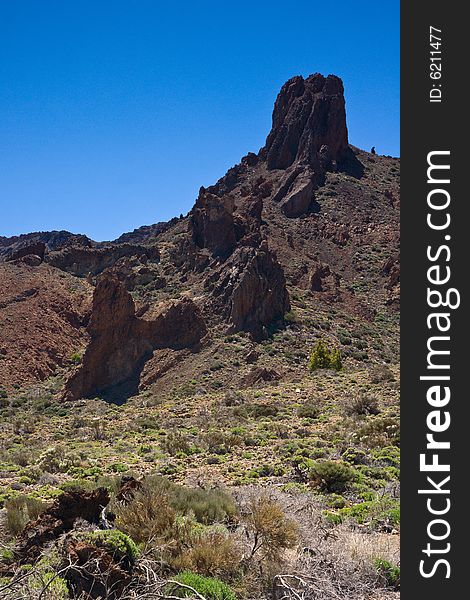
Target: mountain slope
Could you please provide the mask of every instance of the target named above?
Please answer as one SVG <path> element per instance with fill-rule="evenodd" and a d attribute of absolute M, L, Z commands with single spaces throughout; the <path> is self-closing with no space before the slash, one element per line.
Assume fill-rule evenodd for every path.
<path fill-rule="evenodd" d="M 103 356 L 95 356 L 92 370 L 110 370 L 114 352 L 131 365 L 113 384 L 126 390 L 125 376 L 133 380 L 132 393 L 158 381 L 160 372 L 171 373 L 160 383 L 165 389 L 173 371 L 157 349 L 174 347 L 171 337 L 186 327 L 178 312 L 168 317 L 173 323 L 157 340 L 153 334 L 145 337 L 142 350 L 125 353 L 104 331 L 86 331 L 90 315 L 90 290 L 102 277 L 110 280 L 110 296 L 125 288 L 133 297 L 141 329 L 152 330 L 151 322 L 168 305 L 188 298 L 210 332 L 200 343 L 200 360 L 190 351 L 190 369 L 202 369 L 214 343 L 226 334 L 246 331 L 255 343 L 267 338 L 276 327 L 283 327 L 286 312 L 293 328 L 298 329 L 307 349 L 329 321 L 329 334 L 351 360 L 362 360 L 349 341 L 358 335 L 371 360 L 396 361 L 397 327 L 396 313 L 399 289 L 398 237 L 399 225 L 399 160 L 370 154 L 348 145 L 343 87 L 338 77 L 314 75 L 306 79 L 294 77 L 283 86 L 275 103 L 272 130 L 259 154 L 249 153 L 211 188 L 202 188 L 191 212 L 185 217 L 125 234 L 113 243 L 95 243 L 87 238 L 62 232 L 31 234 L 12 239 L 2 238 L 0 275 L 4 291 L 16 280 L 19 287 L 34 288 L 37 277 L 51 281 L 51 286 L 41 290 L 26 334 L 18 337 L 14 328 L 2 327 L 1 340 L 0 383 L 6 387 L 26 380 L 43 379 L 67 367 L 88 342 L 103 348 Z M 125 401 L 126 392 L 113 392 L 111 379 L 96 371 L 96 383 L 89 372 L 87 387 L 70 386 L 67 397 L 110 395 Z M 55 309 L 57 293 L 52 283 L 59 278 L 69 281 L 64 302 L 76 317 L 67 319 L 67 344 L 62 340 L 63 326 L 48 314 Z M 0 307 L 2 319 L 15 323 L 25 319 L 31 311 L 31 298 L 25 303 L 6 297 Z M 48 323 L 47 337 L 54 347 L 45 365 L 37 366 L 37 360 L 25 360 L 25 355 L 41 355 L 43 324 Z M 114 314 L 115 326 L 125 331 L 131 316 Z M 96 300 L 95 311 L 107 303 Z M 188 354 L 180 345 L 173 352 Z M 91 371 L 88 364 L 77 367 Z M 91 322 L 101 319 L 97 313 Z"/>

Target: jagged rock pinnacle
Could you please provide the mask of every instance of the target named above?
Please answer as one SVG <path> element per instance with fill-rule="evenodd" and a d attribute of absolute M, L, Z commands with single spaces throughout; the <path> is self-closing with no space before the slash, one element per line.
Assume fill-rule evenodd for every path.
<path fill-rule="evenodd" d="M 261 150 L 261 156 L 266 159 L 269 169 L 286 169 L 295 162 L 306 164 L 316 170 L 326 170 L 344 158 L 348 148 L 348 136 L 346 122 L 344 91 L 341 79 L 333 75 L 325 77 L 318 73 L 305 78 L 296 76 L 287 81 L 282 87 L 277 97 L 273 111 L 272 128 L 267 138 L 265 147 Z"/>

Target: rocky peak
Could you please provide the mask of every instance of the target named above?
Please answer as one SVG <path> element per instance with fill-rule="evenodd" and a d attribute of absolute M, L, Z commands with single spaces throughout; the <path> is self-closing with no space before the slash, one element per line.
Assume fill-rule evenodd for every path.
<path fill-rule="evenodd" d="M 340 78 L 332 75 L 325 77 L 317 73 L 306 78 L 296 76 L 287 81 L 282 87 L 277 97 L 273 111 L 272 128 L 266 140 L 266 146 L 261 150 L 262 157 L 266 158 L 268 169 L 286 169 L 296 162 L 308 165 L 315 170 L 326 170 L 343 159 L 348 148 L 348 141 L 343 84 Z"/>

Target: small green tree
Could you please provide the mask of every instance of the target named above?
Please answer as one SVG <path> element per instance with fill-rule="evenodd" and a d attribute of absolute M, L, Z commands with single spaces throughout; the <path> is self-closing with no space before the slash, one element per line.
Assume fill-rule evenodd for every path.
<path fill-rule="evenodd" d="M 333 370 L 340 371 L 342 368 L 342 357 L 341 352 L 339 348 L 335 348 L 331 351 L 330 362 L 330 368 L 335 369 Z"/>
<path fill-rule="evenodd" d="M 330 350 L 326 342 L 322 338 L 316 343 L 310 356 L 308 367 L 312 372 L 318 369 L 333 369 L 338 371 L 342 369 L 342 358 L 340 349 L 336 348 Z"/>

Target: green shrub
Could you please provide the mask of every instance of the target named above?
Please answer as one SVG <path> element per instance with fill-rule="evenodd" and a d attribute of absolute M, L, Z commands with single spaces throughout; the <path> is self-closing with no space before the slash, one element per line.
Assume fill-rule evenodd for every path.
<path fill-rule="evenodd" d="M 389 531 L 393 528 L 398 527 L 400 523 L 400 508 L 399 501 L 386 496 L 384 498 L 369 500 L 356 504 L 350 507 L 336 507 L 332 506 L 332 508 L 340 508 L 336 512 L 324 511 L 324 515 L 328 521 L 334 524 L 338 524 L 351 519 L 361 525 L 368 524 L 371 529 L 378 531 Z"/>
<path fill-rule="evenodd" d="M 330 493 L 341 493 L 345 491 L 349 483 L 355 479 L 356 475 L 351 466 L 344 462 L 327 460 L 329 461 L 317 462 L 311 467 L 309 475 L 313 485 L 323 492 Z"/>
<path fill-rule="evenodd" d="M 200 488 L 190 488 L 174 484 L 162 477 L 150 476 L 144 480 L 142 488 L 136 491 L 131 502 L 125 505 L 118 503 L 115 509 L 117 517 L 117 526 L 139 544 L 152 540 L 167 539 L 173 535 L 175 522 L 177 515 L 192 515 L 197 522 L 205 525 L 235 521 L 238 513 L 234 499 L 227 493 L 220 489 L 208 490 Z"/>
<path fill-rule="evenodd" d="M 337 348 L 330 349 L 327 344 L 323 339 L 319 339 L 314 347 L 310 357 L 308 366 L 310 371 L 312 372 L 318 369 L 332 369 L 338 371 L 342 369 L 342 358 L 341 351 Z"/>
<path fill-rule="evenodd" d="M 314 419 L 318 417 L 320 413 L 319 407 L 312 402 L 308 402 L 298 408 L 297 413 L 300 418 L 309 418 Z"/>
<path fill-rule="evenodd" d="M 184 586 L 189 587 L 182 587 L 175 583 L 169 583 L 167 587 L 166 593 L 181 598 L 194 597 L 193 589 L 207 600 L 236 600 L 235 592 L 226 584 L 218 579 L 199 575 L 189 571 L 184 571 L 175 577 L 173 581 L 180 583 Z"/>
<path fill-rule="evenodd" d="M 400 442 L 400 428 L 398 420 L 393 417 L 374 417 L 364 423 L 357 432 L 357 436 L 361 442 L 369 447 L 381 447 L 393 445 L 398 446 Z"/>
<path fill-rule="evenodd" d="M 380 578 L 385 584 L 387 587 L 391 587 L 397 590 L 400 586 L 400 567 L 392 565 L 389 561 L 379 558 L 375 560 L 375 566 Z"/>
<path fill-rule="evenodd" d="M 169 502 L 168 494 L 164 489 L 153 486 L 146 485 L 141 489 L 136 491 L 132 500 L 126 504 L 117 504 L 115 508 L 117 527 L 137 543 L 153 543 L 163 539 L 167 539 L 171 534 L 175 519 L 175 513 Z"/>
<path fill-rule="evenodd" d="M 73 453 L 67 452 L 65 446 L 61 445 L 50 447 L 43 451 L 39 458 L 38 465 L 42 470 L 51 473 L 59 473 L 57 472 L 65 473 L 72 467 L 79 466 L 80 462 L 80 457 Z"/>
<path fill-rule="evenodd" d="M 66 580 L 59 576 L 54 572 L 49 570 L 41 573 L 35 574 L 29 581 L 31 588 L 36 590 L 44 600 L 65 600 L 70 597 L 70 596 Z"/>
<path fill-rule="evenodd" d="M 285 322 L 288 324 L 295 324 L 299 322 L 299 319 L 297 315 L 294 310 L 292 310 L 285 313 L 284 318 Z"/>
<path fill-rule="evenodd" d="M 347 462 L 351 464 L 357 465 L 364 464 L 369 460 L 365 452 L 365 451 L 355 448 L 347 448 L 342 455 L 342 459 Z"/>
<path fill-rule="evenodd" d="M 343 496 L 342 496 L 338 494 L 331 494 L 328 499 L 328 503 L 327 503 L 329 507 L 337 509 L 341 509 L 345 507 L 346 505 L 346 501 Z"/>
<path fill-rule="evenodd" d="M 163 449 L 172 456 L 175 456 L 180 453 L 189 454 L 190 452 L 190 443 L 187 435 L 178 431 L 173 432 L 169 432 L 166 437 L 162 444 Z"/>
<path fill-rule="evenodd" d="M 200 488 L 191 488 L 175 485 L 170 488 L 170 504 L 177 513 L 185 515 L 192 513 L 198 522 L 205 524 L 235 520 L 238 513 L 236 505 L 232 496 L 220 489 L 207 490 Z"/>
<path fill-rule="evenodd" d="M 202 437 L 202 442 L 207 451 L 211 453 L 220 455 L 227 454 L 236 446 L 240 446 L 243 442 L 242 438 L 238 435 L 223 432 L 219 430 L 213 430 L 205 433 Z"/>
<path fill-rule="evenodd" d="M 246 418 L 250 418 L 257 419 L 265 417 L 276 416 L 279 411 L 279 407 L 275 405 L 271 404 L 251 403 L 247 403 L 242 406 L 239 406 L 234 409 L 234 416 L 240 416 Z"/>
<path fill-rule="evenodd" d="M 107 550 L 116 560 L 128 559 L 131 563 L 135 562 L 139 552 L 135 542 L 127 535 L 118 530 L 99 530 L 83 534 L 84 539 Z"/>
<path fill-rule="evenodd" d="M 400 450 L 395 446 L 387 446 L 374 451 L 372 455 L 374 462 L 398 468 L 400 467 Z"/>
<path fill-rule="evenodd" d="M 82 354 L 79 352 L 75 352 L 71 354 L 70 358 L 70 362 L 75 365 L 79 365 L 82 361 Z"/>

